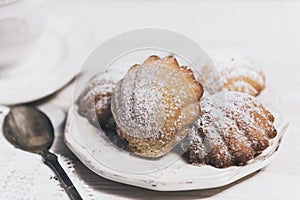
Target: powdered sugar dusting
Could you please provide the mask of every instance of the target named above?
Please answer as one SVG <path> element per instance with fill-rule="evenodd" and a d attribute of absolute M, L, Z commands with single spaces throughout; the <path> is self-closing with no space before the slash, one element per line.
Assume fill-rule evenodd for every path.
<path fill-rule="evenodd" d="M 112 111 L 117 124 L 123 133 L 136 139 L 147 139 L 158 142 L 162 147 L 167 146 L 168 151 L 184 137 L 186 133 L 183 135 L 177 133 L 181 131 L 191 124 L 199 114 L 199 94 L 195 94 L 195 88 L 187 75 L 187 71 L 181 70 L 175 58 L 170 56 L 162 59 L 156 56 L 151 56 L 141 65 L 136 65 L 131 68 L 125 76 L 118 84 L 113 94 L 112 103 Z M 166 149 L 162 148 L 152 155 L 166 153 Z M 151 149 L 151 141 L 146 148 Z M 144 145 L 141 141 L 138 145 Z"/>
<path fill-rule="evenodd" d="M 255 63 L 251 60 L 247 58 L 242 55 L 231 50 L 225 49 L 220 49 L 211 52 L 209 54 L 216 66 L 217 70 L 211 69 L 207 67 L 202 69 L 202 74 L 204 74 L 205 78 L 206 85 L 210 85 L 208 86 L 211 87 L 211 90 L 216 92 L 224 90 L 245 92 L 254 96 L 258 95 L 265 87 L 265 78 L 263 73 Z"/>
<path fill-rule="evenodd" d="M 110 110 L 110 107 L 111 95 L 116 84 L 112 79 L 108 72 L 103 72 L 91 78 L 87 84 L 83 91 L 80 95 L 77 100 L 78 108 L 78 113 L 83 116 L 87 118 L 93 124 L 97 126 L 99 125 L 98 119 L 96 113 L 101 116 L 101 112 L 104 112 L 104 114 L 108 114 L 106 110 Z"/>
<path fill-rule="evenodd" d="M 243 165 L 263 150 L 268 147 L 269 143 L 268 140 L 276 135 L 276 131 L 273 125 L 274 121 L 274 118 L 270 117 L 271 113 L 268 111 L 250 95 L 244 93 L 234 92 L 219 92 L 203 100 L 201 104 L 202 113 L 200 117 L 194 124 L 194 128 L 190 135 L 191 146 L 189 150 L 191 161 L 195 163 L 202 163 L 211 164 L 217 167 L 224 167 L 232 165 Z M 196 143 L 200 143 L 200 146 L 195 146 Z"/>

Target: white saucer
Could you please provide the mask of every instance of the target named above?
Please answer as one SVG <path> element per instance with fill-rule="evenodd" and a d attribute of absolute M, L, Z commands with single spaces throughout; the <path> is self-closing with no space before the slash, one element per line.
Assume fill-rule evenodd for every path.
<path fill-rule="evenodd" d="M 87 55 L 92 43 L 90 28 L 86 27 L 77 28 L 80 26 L 71 20 L 60 20 L 49 24 L 38 42 L 34 47 L 33 51 L 28 58 L 12 66 L 8 66 L 0 69 L 0 104 L 4 104 L 8 105 L 28 102 L 36 100 L 51 94 L 53 93 L 62 87 L 67 83 L 78 73 L 79 69 Z"/>

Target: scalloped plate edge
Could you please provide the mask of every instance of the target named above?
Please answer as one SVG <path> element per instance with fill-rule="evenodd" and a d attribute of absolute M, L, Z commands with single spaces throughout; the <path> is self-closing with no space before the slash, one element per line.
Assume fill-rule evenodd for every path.
<path fill-rule="evenodd" d="M 107 179 L 139 187 L 160 191 L 178 191 L 213 188 L 227 185 L 255 172 L 266 166 L 273 160 L 279 149 L 284 138 L 285 133 L 289 123 L 287 119 L 283 117 L 280 127 L 277 127 L 278 131 L 278 135 L 271 146 L 270 152 L 265 155 L 260 155 L 251 161 L 247 165 L 239 167 L 231 167 L 224 169 L 218 169 L 208 166 L 198 167 L 186 163 L 186 166 L 179 166 L 175 167 L 177 162 L 170 166 L 161 170 L 159 174 L 151 173 L 153 174 L 132 174 L 119 172 L 111 169 L 102 164 L 90 155 L 90 153 L 85 145 L 81 143 L 74 125 L 74 117 L 73 108 L 70 108 L 66 125 L 64 138 L 65 142 L 70 149 L 84 165 L 97 174 Z M 189 177 L 174 177 L 164 176 L 163 173 L 167 173 L 175 169 L 185 170 L 185 167 L 190 168 L 190 167 L 195 168 Z M 215 171 L 215 175 L 203 177 L 194 175 L 197 170 L 210 170 Z"/>

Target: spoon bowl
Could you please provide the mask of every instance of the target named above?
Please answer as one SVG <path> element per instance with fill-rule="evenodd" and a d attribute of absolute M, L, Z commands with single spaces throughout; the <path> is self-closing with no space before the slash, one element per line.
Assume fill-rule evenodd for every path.
<path fill-rule="evenodd" d="M 43 150 L 50 148 L 54 140 L 54 129 L 51 122 L 47 116 L 42 112 L 36 108 L 30 107 L 21 106 L 12 108 L 5 118 L 3 128 L 3 132 L 6 139 L 12 144 L 16 147 L 23 150 L 32 152 L 42 154 Z"/>

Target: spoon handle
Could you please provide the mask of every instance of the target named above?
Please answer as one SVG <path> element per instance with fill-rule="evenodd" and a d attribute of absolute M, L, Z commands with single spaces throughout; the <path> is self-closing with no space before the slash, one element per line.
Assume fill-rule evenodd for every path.
<path fill-rule="evenodd" d="M 80 200 L 82 199 L 80 195 L 64 170 L 59 163 L 56 155 L 52 153 L 47 150 L 45 150 L 42 155 L 43 157 L 43 162 L 47 165 L 54 171 L 68 195 L 69 195 L 70 199 L 75 200 Z"/>

